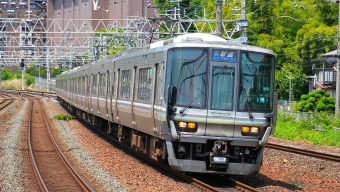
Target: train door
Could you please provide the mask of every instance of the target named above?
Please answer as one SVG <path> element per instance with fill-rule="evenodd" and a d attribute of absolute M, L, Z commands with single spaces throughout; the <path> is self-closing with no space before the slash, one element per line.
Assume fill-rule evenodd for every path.
<path fill-rule="evenodd" d="M 147 66 L 139 67 L 136 73 L 135 93 L 134 112 L 134 118 L 137 123 L 137 129 L 146 132 L 151 132 L 151 128 L 155 128 L 154 118 L 154 105 L 155 75 L 155 71 L 156 67 L 151 65 Z"/>
<path fill-rule="evenodd" d="M 136 122 L 135 111 L 134 112 L 135 108 L 134 102 L 135 100 L 135 86 L 137 81 L 136 80 L 136 75 L 137 67 L 135 66 L 132 71 L 132 82 L 131 80 L 132 84 L 131 91 L 132 91 L 131 96 L 131 118 L 133 126 L 136 126 Z"/>
<path fill-rule="evenodd" d="M 114 71 L 114 86 L 115 88 L 113 92 L 114 101 L 113 108 L 113 113 L 114 113 L 113 115 L 114 119 L 116 122 L 120 122 L 118 110 L 118 97 L 120 89 L 119 83 L 120 69 L 116 70 L 118 71 Z"/>
<path fill-rule="evenodd" d="M 215 62 L 211 61 L 209 68 L 209 93 L 207 123 L 205 135 L 224 136 L 230 137 L 234 136 L 235 123 L 236 111 L 235 99 L 236 95 L 235 93 L 236 87 L 236 78 L 235 76 L 237 68 L 237 63 L 219 62 Z"/>
<path fill-rule="evenodd" d="M 112 102 L 112 74 L 111 76 L 112 72 L 111 71 L 107 71 L 107 78 L 106 83 L 107 81 L 106 88 L 106 100 L 105 98 L 106 102 L 105 105 L 106 113 L 108 117 L 109 120 L 112 121 L 112 112 L 111 108 Z"/>

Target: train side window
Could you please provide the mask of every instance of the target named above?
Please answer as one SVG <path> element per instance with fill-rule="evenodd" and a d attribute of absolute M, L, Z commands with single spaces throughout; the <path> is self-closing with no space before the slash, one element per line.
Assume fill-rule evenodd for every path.
<path fill-rule="evenodd" d="M 109 98 L 110 97 L 112 92 L 111 87 L 112 81 L 111 76 L 111 72 L 108 72 L 108 77 L 107 81 L 108 83 L 106 88 L 108 93 L 107 96 L 108 94 L 107 98 Z"/>
<path fill-rule="evenodd" d="M 86 82 L 85 87 L 86 90 L 85 91 L 87 96 L 89 96 L 90 92 L 90 81 L 89 76 L 85 76 L 85 84 Z"/>
<path fill-rule="evenodd" d="M 152 84 L 152 69 L 151 67 L 149 68 L 144 68 L 139 70 L 138 83 L 137 95 L 137 99 L 138 99 L 145 102 L 145 103 L 149 103 L 151 102 Z"/>
<path fill-rule="evenodd" d="M 107 74 L 103 73 L 99 75 L 99 84 L 100 82 L 99 89 L 99 97 L 103 98 L 105 97 L 106 83 L 106 75 Z"/>
<path fill-rule="evenodd" d="M 131 70 L 122 70 L 121 74 L 120 89 L 120 98 L 128 100 L 130 99 L 131 83 Z"/>
<path fill-rule="evenodd" d="M 113 74 L 112 80 L 113 80 L 112 86 L 114 86 L 112 88 L 113 96 L 116 96 L 115 85 L 116 87 L 116 70 Z"/>
<path fill-rule="evenodd" d="M 98 95 L 97 92 L 98 88 L 97 90 L 98 87 L 97 86 L 97 81 L 98 83 L 97 76 L 99 75 L 95 74 L 92 76 L 92 96 L 97 96 Z"/>
<path fill-rule="evenodd" d="M 84 95 L 85 93 L 85 77 L 82 77 L 81 80 L 81 87 L 82 85 L 81 90 L 81 94 Z"/>
<path fill-rule="evenodd" d="M 81 94 L 81 77 L 78 77 L 77 80 L 77 93 L 78 95 Z"/>

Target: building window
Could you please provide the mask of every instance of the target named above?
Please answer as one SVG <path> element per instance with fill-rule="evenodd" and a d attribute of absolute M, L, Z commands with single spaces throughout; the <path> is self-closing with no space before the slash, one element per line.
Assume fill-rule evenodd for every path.
<path fill-rule="evenodd" d="M 14 17 L 15 16 L 14 12 L 8 12 L 8 16 L 10 17 Z"/>
<path fill-rule="evenodd" d="M 72 12 L 69 10 L 68 9 L 67 14 L 70 14 Z"/>
<path fill-rule="evenodd" d="M 58 17 L 60 14 L 60 12 L 58 12 L 57 15 Z"/>
<path fill-rule="evenodd" d="M 34 8 L 36 8 L 36 4 L 30 4 L 30 8 L 36 9 Z"/>
<path fill-rule="evenodd" d="M 87 7 L 88 5 L 89 4 L 85 3 L 84 2 L 83 7 Z"/>
<path fill-rule="evenodd" d="M 22 4 L 21 3 L 20 8 L 24 9 L 27 8 L 26 5 Z"/>
<path fill-rule="evenodd" d="M 4 8 L 8 8 L 8 5 L 6 4 L 2 4 L 3 9 Z"/>
<path fill-rule="evenodd" d="M 16 8 L 16 5 L 15 4 L 11 4 L 11 8 Z"/>
<path fill-rule="evenodd" d="M 117 5 L 119 3 L 117 2 L 113 2 L 113 5 Z"/>

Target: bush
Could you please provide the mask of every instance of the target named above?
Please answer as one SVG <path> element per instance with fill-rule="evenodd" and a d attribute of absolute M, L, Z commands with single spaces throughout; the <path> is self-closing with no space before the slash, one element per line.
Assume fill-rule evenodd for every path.
<path fill-rule="evenodd" d="M 324 94 L 325 96 L 325 90 L 321 89 L 315 91 L 317 95 L 318 94 L 319 94 L 323 96 Z"/>
<path fill-rule="evenodd" d="M 12 80 L 14 78 L 13 74 L 12 74 L 6 70 L 4 69 L 3 69 L 1 74 L 2 78 L 2 80 Z"/>
<path fill-rule="evenodd" d="M 310 97 L 315 97 L 316 93 L 315 91 L 311 91 L 313 92 L 309 92 L 308 95 Z"/>
<path fill-rule="evenodd" d="M 27 87 L 28 87 L 33 84 L 35 83 L 35 78 L 29 75 L 30 74 L 26 74 L 24 75 L 25 77 L 25 83 Z"/>
<path fill-rule="evenodd" d="M 54 115 L 53 119 L 62 120 L 66 120 L 67 121 L 73 119 L 75 119 L 75 116 L 73 116 L 62 114 L 60 114 L 55 116 Z"/>
<path fill-rule="evenodd" d="M 326 107 L 326 106 L 323 102 L 319 102 L 316 107 L 316 112 L 318 112 L 323 111 Z"/>
<path fill-rule="evenodd" d="M 309 96 L 305 94 L 301 96 L 300 99 L 302 100 L 306 100 L 310 97 Z"/>

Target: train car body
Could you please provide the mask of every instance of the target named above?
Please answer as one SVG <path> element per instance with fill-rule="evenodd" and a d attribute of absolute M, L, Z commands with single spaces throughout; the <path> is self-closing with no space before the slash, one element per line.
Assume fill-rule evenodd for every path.
<path fill-rule="evenodd" d="M 277 96 L 274 92 L 275 70 L 275 54 L 270 50 L 243 44 L 236 41 L 228 41 L 216 36 L 204 34 L 187 34 L 175 38 L 154 43 L 141 50 L 124 52 L 76 69 L 69 70 L 56 77 L 57 82 L 56 91 L 59 100 L 78 116 L 126 144 L 156 160 L 165 161 L 175 170 L 186 172 L 213 173 L 236 175 L 251 175 L 256 173 L 260 170 L 265 146 L 269 136 L 274 131 L 276 119 Z"/>

